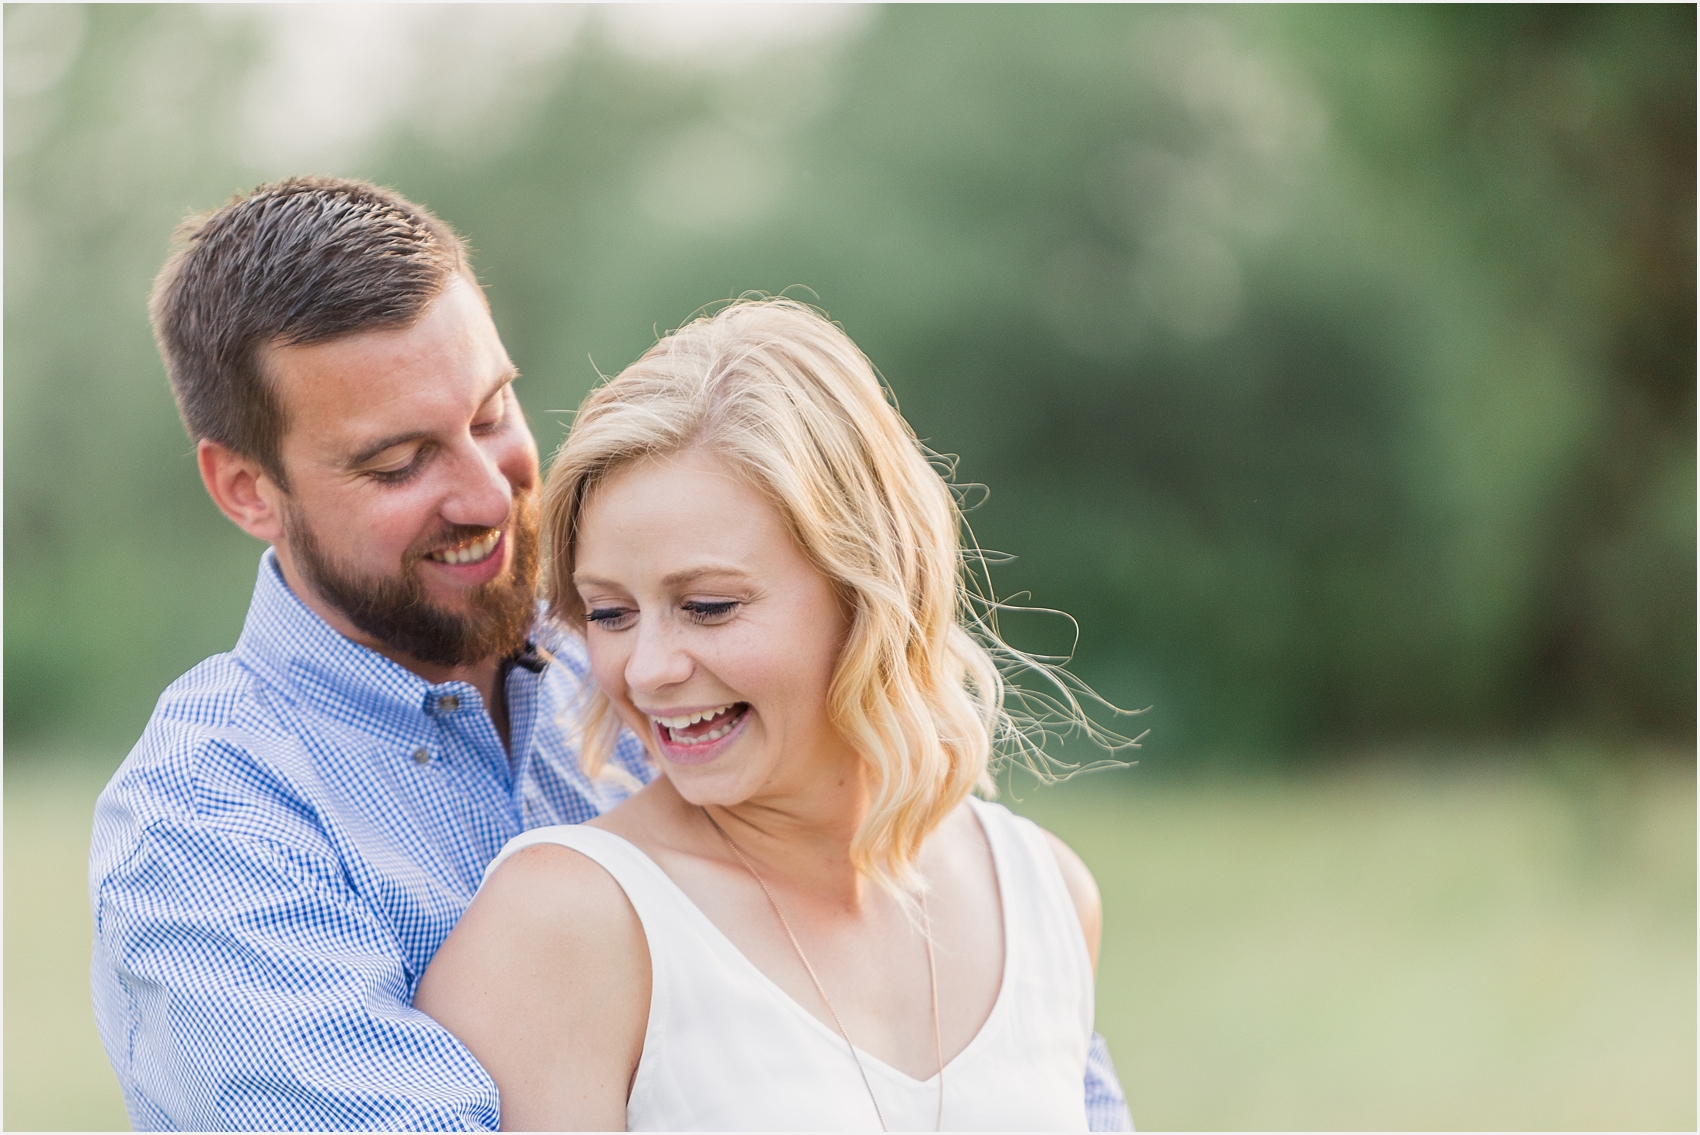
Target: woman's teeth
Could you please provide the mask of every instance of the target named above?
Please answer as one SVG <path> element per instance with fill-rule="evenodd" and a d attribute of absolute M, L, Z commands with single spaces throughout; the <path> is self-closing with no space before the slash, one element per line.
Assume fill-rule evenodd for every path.
<path fill-rule="evenodd" d="M 688 746 L 710 743 L 728 735 L 737 722 L 737 716 L 731 712 L 743 703 L 732 703 L 727 705 L 693 714 L 673 717 L 651 716 L 652 720 L 666 731 L 668 740 L 675 744 Z M 708 731 L 697 735 L 687 735 L 681 732 L 701 722 L 709 721 L 722 715 L 727 715 L 727 719 Z"/>
<path fill-rule="evenodd" d="M 496 528 L 484 537 L 450 548 L 431 553 L 428 557 L 442 563 L 457 564 L 475 563 L 482 561 L 492 553 L 500 538 L 501 530 Z"/>
<path fill-rule="evenodd" d="M 729 721 L 698 737 L 690 737 L 682 736 L 669 730 L 670 741 L 684 746 L 705 744 L 719 739 L 729 734 L 733 727 L 733 722 Z"/>

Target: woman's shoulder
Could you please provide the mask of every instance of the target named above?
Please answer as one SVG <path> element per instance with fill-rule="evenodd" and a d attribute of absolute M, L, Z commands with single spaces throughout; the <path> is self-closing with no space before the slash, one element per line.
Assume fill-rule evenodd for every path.
<path fill-rule="evenodd" d="M 1097 956 L 1102 919 L 1102 899 L 1095 877 L 1080 856 L 1063 839 L 1046 829 L 1040 828 L 1061 872 L 1065 885 L 1080 917 L 1094 964 Z"/>
<path fill-rule="evenodd" d="M 634 793 L 609 811 L 581 823 L 549 825 L 530 829 L 512 837 L 485 869 L 483 887 L 488 888 L 497 874 L 511 861 L 523 856 L 534 865 L 527 869 L 545 874 L 566 873 L 576 878 L 611 877 L 622 882 L 629 862 L 653 856 L 645 834 L 654 827 L 655 785 L 651 784 Z"/>
<path fill-rule="evenodd" d="M 530 830 L 511 840 L 487 869 L 479 900 L 509 902 L 526 895 L 534 896 L 541 914 L 558 900 L 571 903 L 579 893 L 620 889 L 610 872 L 600 862 L 593 845 L 608 834 L 582 825 L 561 825 Z"/>
<path fill-rule="evenodd" d="M 1001 829 L 1025 845 L 1037 859 L 1054 862 L 1080 921 L 1092 962 L 1096 964 L 1102 924 L 1102 898 L 1094 876 L 1082 858 L 1059 836 L 1002 805 L 971 797 L 967 806 L 977 815 L 989 838 L 996 839 L 995 830 Z"/>
<path fill-rule="evenodd" d="M 527 908 L 527 918 L 548 917 L 575 924 L 587 919 L 623 921 L 633 917 L 644 923 L 655 917 L 666 921 L 674 904 L 676 886 L 664 866 L 669 843 L 657 837 L 659 806 L 650 786 L 606 814 L 584 823 L 535 828 L 511 839 L 487 870 L 479 901 L 490 891 L 489 903 Z"/>
<path fill-rule="evenodd" d="M 1077 853 L 1058 835 L 1001 804 L 976 797 L 969 797 L 960 812 L 974 815 L 990 837 L 995 838 L 994 831 L 999 829 L 1036 846 L 1041 842 L 1056 861 L 1072 893 L 1077 886 L 1090 887 L 1095 894 L 1096 887 L 1089 869 Z"/>
<path fill-rule="evenodd" d="M 509 939 L 520 952 L 550 953 L 558 960 L 594 965 L 600 955 L 626 955 L 642 942 L 642 930 L 627 894 L 616 876 L 587 849 L 602 833 L 576 826 L 561 829 L 537 829 L 513 840 L 493 864 L 466 918 L 484 935 Z"/>
<path fill-rule="evenodd" d="M 539 828 L 528 841 L 511 843 L 422 977 L 413 1004 L 452 1032 L 495 1079 L 501 1094 L 503 1126 L 536 1129 L 610 1129 L 623 1120 L 625 1086 L 640 1057 L 648 1010 L 651 975 L 643 926 L 619 882 L 597 861 L 558 837 L 567 834 Z M 560 1076 L 561 1068 L 576 1068 L 583 1077 L 569 1081 Z"/>

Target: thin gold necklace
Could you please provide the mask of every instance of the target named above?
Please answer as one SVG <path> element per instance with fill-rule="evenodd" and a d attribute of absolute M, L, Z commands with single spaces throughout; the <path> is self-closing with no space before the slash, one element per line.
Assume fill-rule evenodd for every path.
<path fill-rule="evenodd" d="M 841 1036 L 845 1041 L 880 1123 L 881 1131 L 889 1131 L 877 1099 L 858 1054 L 818 977 L 768 886 L 744 854 L 704 807 L 699 807 L 707 821 L 755 880 L 767 899 Z M 926 895 L 924 890 L 920 898 L 929 971 L 935 1051 L 938 1067 L 938 1108 L 935 1120 L 935 1131 L 941 1131 L 944 1096 L 942 1046 L 938 1001 L 936 967 Z"/>

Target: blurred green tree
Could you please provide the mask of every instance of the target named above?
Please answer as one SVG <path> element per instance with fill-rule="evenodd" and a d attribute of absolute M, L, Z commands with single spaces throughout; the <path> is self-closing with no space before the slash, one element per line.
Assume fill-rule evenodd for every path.
<path fill-rule="evenodd" d="M 262 84 L 281 43 L 332 53 L 325 29 L 289 39 L 290 15 L 210 9 L 11 6 L 6 11 L 6 727 L 12 741 L 124 744 L 170 678 L 235 638 L 257 551 L 204 501 L 147 334 L 144 297 L 176 218 L 256 182 L 317 165 L 395 185 L 468 233 L 542 445 L 553 446 L 582 393 L 704 304 L 752 289 L 807 288 L 880 365 L 918 432 L 992 493 L 970 516 L 982 544 L 1019 557 L 995 571 L 1000 590 L 1079 617 L 1078 672 L 1122 705 L 1154 705 L 1146 763 L 1186 768 L 1213 752 L 1260 760 L 1374 742 L 1542 736 L 1573 731 L 1694 743 L 1694 8 L 1388 8 L 898 7 L 855 11 L 813 37 L 722 36 L 720 52 L 682 52 L 650 15 L 601 11 L 555 31 L 527 30 L 509 97 L 465 68 L 498 14 L 378 15 L 371 43 L 412 64 L 412 88 L 313 88 L 327 112 L 312 129 Z M 1071 648 L 1066 622 L 1011 615 L 1015 637 L 1041 651 Z"/>

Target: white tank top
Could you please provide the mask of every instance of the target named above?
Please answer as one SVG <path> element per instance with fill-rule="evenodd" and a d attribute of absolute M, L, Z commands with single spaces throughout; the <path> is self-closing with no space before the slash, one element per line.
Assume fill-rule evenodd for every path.
<path fill-rule="evenodd" d="M 878 1130 L 879 1122 L 843 1037 L 792 999 L 743 955 L 650 857 L 623 838 L 598 828 L 564 825 L 531 830 L 510 841 L 485 873 L 522 848 L 545 842 L 573 848 L 603 866 L 623 888 L 642 923 L 654 973 L 647 1029 L 627 1108 L 627 1129 L 683 1131 Z M 1002 981 L 993 1009 L 979 1032 L 946 1066 L 943 1126 L 946 1130 L 1085 1131 L 1084 1073 L 1093 1019 L 1093 979 L 1081 925 L 1050 846 L 1039 828 L 1001 806 L 969 798 L 992 850 L 1002 905 L 1005 949 Z M 863 1067 L 890 1131 L 933 1130 L 938 1106 L 937 1077 L 918 1081 L 858 1049 Z"/>

